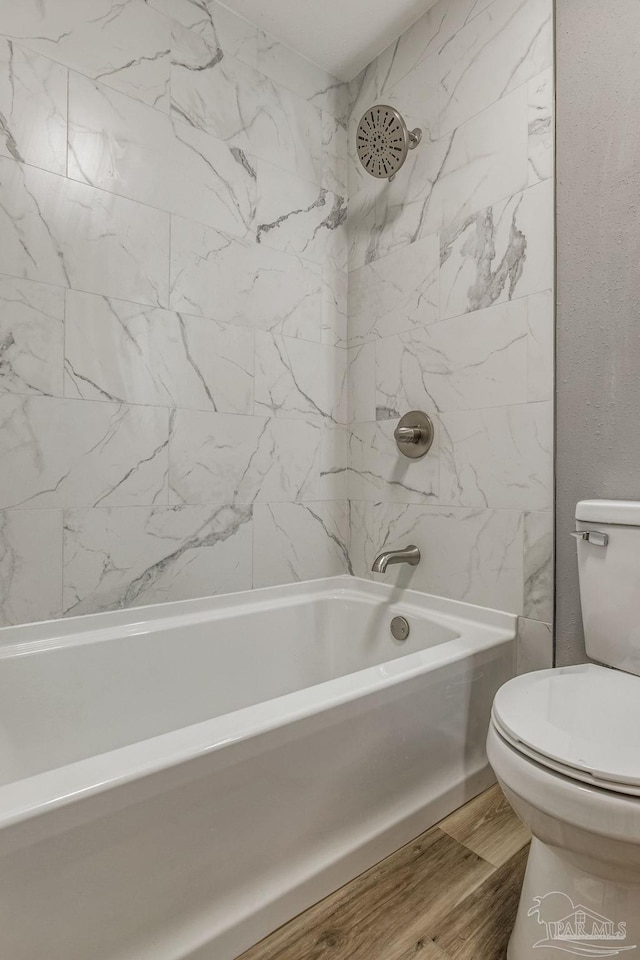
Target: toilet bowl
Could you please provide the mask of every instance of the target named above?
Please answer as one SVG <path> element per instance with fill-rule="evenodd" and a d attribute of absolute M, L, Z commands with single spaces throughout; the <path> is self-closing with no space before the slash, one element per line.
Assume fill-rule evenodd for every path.
<path fill-rule="evenodd" d="M 578 561 L 587 653 L 608 667 L 591 663 L 528 674 L 507 682 L 496 695 L 487 743 L 488 757 L 503 789 L 519 817 L 529 826 L 533 837 L 515 926 L 509 943 L 508 960 L 550 960 L 565 956 L 595 957 L 640 956 L 640 502 L 585 501 L 577 505 Z"/>

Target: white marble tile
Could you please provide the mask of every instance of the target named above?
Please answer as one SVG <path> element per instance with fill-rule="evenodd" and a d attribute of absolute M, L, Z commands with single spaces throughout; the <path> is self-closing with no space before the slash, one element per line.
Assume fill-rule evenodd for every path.
<path fill-rule="evenodd" d="M 247 506 L 207 506 L 80 510 L 65 511 L 64 536 L 64 614 L 69 616 L 251 589 L 252 508 Z"/>
<path fill-rule="evenodd" d="M 425 144 L 438 138 L 438 90 L 439 86 L 438 55 L 419 57 L 414 62 L 408 54 L 407 46 L 400 37 L 395 55 L 381 92 L 381 97 L 385 103 L 397 109 L 405 117 L 411 117 L 410 128 L 417 126 L 421 129 Z"/>
<path fill-rule="evenodd" d="M 214 42 L 205 38 L 198 32 L 181 24 L 176 18 L 171 21 L 171 66 L 178 66 L 182 69 L 190 70 L 196 72 L 208 69 L 222 58 L 226 54 L 216 46 Z M 171 112 L 171 103 L 169 99 L 169 112 Z"/>
<path fill-rule="evenodd" d="M 255 401 L 255 412 L 259 415 L 292 418 L 323 418 L 334 423 L 345 423 L 347 416 L 347 354 L 343 348 L 260 332 L 256 332 Z"/>
<path fill-rule="evenodd" d="M 517 653 L 517 674 L 519 675 L 540 670 L 550 669 L 554 666 L 553 631 L 550 624 L 519 617 L 518 622 Z"/>
<path fill-rule="evenodd" d="M 552 181 L 546 181 L 527 190 L 457 222 L 444 230 L 441 235 L 441 259 L 440 282 L 441 317 L 446 318 L 481 309 L 496 303 L 552 289 L 554 277 L 554 209 Z"/>
<path fill-rule="evenodd" d="M 325 423 L 323 425 L 320 457 L 319 498 L 323 500 L 347 500 L 347 491 L 349 428 L 345 425 Z"/>
<path fill-rule="evenodd" d="M 352 345 L 414 329 L 420 329 L 438 320 L 438 241 L 436 236 L 431 236 L 357 269 L 350 274 L 349 291 L 349 325 L 350 341 Z"/>
<path fill-rule="evenodd" d="M 381 102 L 397 107 L 405 117 L 409 116 L 413 122 L 423 126 L 423 133 L 427 139 L 435 139 L 438 110 L 439 79 L 435 46 L 430 48 L 426 34 L 433 24 L 426 26 L 427 14 L 391 44 L 349 84 L 352 108 L 350 119 L 353 131 L 364 112 L 375 103 Z"/>
<path fill-rule="evenodd" d="M 526 513 L 524 517 L 524 616 L 530 619 L 551 622 L 553 618 L 554 593 L 554 516 L 552 511 L 535 513 Z"/>
<path fill-rule="evenodd" d="M 555 368 L 554 359 L 555 337 L 555 308 L 553 291 L 549 290 L 528 297 L 528 401 L 537 401 L 552 400 L 554 396 L 554 380 Z"/>
<path fill-rule="evenodd" d="M 552 396 L 552 174 L 549 170 L 550 62 L 531 72 L 547 51 L 542 33 L 516 64 L 525 29 L 508 44 L 507 5 L 524 25 L 544 0 L 488 0 L 441 0 L 349 86 L 356 104 L 347 126 L 343 86 L 214 0 L 0 0 L 0 32 L 19 41 L 0 45 L 0 58 L 12 62 L 14 89 L 0 84 L 0 113 L 9 113 L 8 134 L 0 134 L 1 220 L 0 272 L 28 279 L 0 278 L 0 392 L 61 394 L 63 286 L 67 291 L 67 393 L 87 400 L 0 396 L 6 429 L 0 432 L 0 505 L 39 506 L 0 514 L 0 621 L 59 614 L 63 561 L 43 571 L 38 538 L 60 545 L 61 511 L 66 509 L 65 610 L 75 613 L 252 587 L 252 563 L 257 585 L 352 571 L 366 575 L 386 536 L 421 540 L 425 558 L 417 571 L 392 570 L 385 579 L 483 603 L 549 622 L 549 540 L 544 470 L 552 464 L 545 409 Z M 375 182 L 356 164 L 352 133 L 360 113 L 377 100 L 394 104 L 425 136 L 393 184 Z M 395 419 L 412 405 L 445 411 L 430 457 L 413 464 L 398 455 L 392 436 Z M 461 71 L 439 132 L 440 66 Z M 67 67 L 86 76 L 71 76 L 71 163 L 67 180 L 64 135 Z M 437 235 L 444 222 L 441 301 Z M 351 359 L 350 410 L 346 407 L 346 358 Z M 347 266 L 351 273 L 351 341 L 348 328 Z M 45 584 L 40 598 L 32 595 L 32 571 Z M 351 184 L 348 231 L 344 223 L 348 180 Z M 253 397 L 253 366 L 258 357 L 258 393 Z M 480 38 L 498 51 L 490 63 Z"/>
<path fill-rule="evenodd" d="M 440 229 L 443 223 L 449 223 L 525 188 L 528 183 L 528 133 L 527 122 L 528 100 L 526 85 L 466 122 L 455 132 L 431 141 L 428 134 L 434 130 L 426 127 L 424 140 L 409 156 L 403 168 L 393 181 L 372 181 L 352 154 L 349 166 L 350 197 L 362 193 L 359 199 L 360 217 L 356 206 L 350 228 L 351 268 L 384 256 Z M 405 114 L 409 125 L 415 125 L 415 117 Z"/>
<path fill-rule="evenodd" d="M 21 510 L 0 512 L 0 626 L 57 618 L 62 614 L 62 512 L 58 510 Z"/>
<path fill-rule="evenodd" d="M 353 564 L 356 569 L 369 569 L 377 553 L 385 549 L 397 549 L 413 542 L 421 549 L 422 559 L 417 567 L 393 566 L 383 575 L 373 575 L 376 580 L 445 597 L 517 613 L 522 611 L 522 521 L 520 513 L 510 511 L 470 510 L 427 506 L 386 503 L 372 505 L 369 515 L 370 530 L 363 535 L 354 530 Z M 355 551 L 364 548 L 367 555 L 358 559 Z"/>
<path fill-rule="evenodd" d="M 475 409 L 523 403 L 527 401 L 527 358 L 528 336 L 526 299 L 449 320 L 376 342 L 376 407 L 378 419 L 399 418 L 409 410 L 418 409 L 436 412 Z"/>
<path fill-rule="evenodd" d="M 373 520 L 374 514 L 378 509 L 378 505 L 368 501 L 348 500 L 349 514 L 349 552 L 351 568 L 354 576 L 366 579 L 372 579 L 371 567 L 374 559 L 380 551 L 379 545 L 374 541 L 377 531 Z"/>
<path fill-rule="evenodd" d="M 297 420 L 282 420 L 178 410 L 172 416 L 169 456 L 170 463 L 169 494 L 170 502 L 178 504 L 275 502 L 318 499 L 322 427 L 320 423 Z"/>
<path fill-rule="evenodd" d="M 253 385 L 254 345 L 252 331 L 204 319 L 68 290 L 65 329 L 65 396 L 85 399 L 121 401 L 128 403 L 171 406 L 230 413 L 249 414 L 253 413 Z"/>
<path fill-rule="evenodd" d="M 348 85 L 266 33 L 260 30 L 258 36 L 258 52 L 257 67 L 260 72 L 298 96 L 307 100 L 339 119 L 345 120 L 348 108 Z"/>
<path fill-rule="evenodd" d="M 0 393 L 63 395 L 64 288 L 3 276 L 0 280 Z"/>
<path fill-rule="evenodd" d="M 348 343 L 348 275 L 346 271 L 337 270 L 332 264 L 322 267 L 322 307 L 321 342 L 332 345 L 346 347 Z M 317 339 L 314 335 L 306 339 Z"/>
<path fill-rule="evenodd" d="M 468 22 L 484 10 L 494 2 L 494 0 L 462 0 L 462 3 L 471 6 L 471 9 L 466 22 Z"/>
<path fill-rule="evenodd" d="M 67 109 L 67 71 L 58 64 L 22 48 L 8 40 L 0 40 L 0 155 L 63 175 L 66 171 L 67 148 L 66 139 Z"/>
<path fill-rule="evenodd" d="M 230 55 L 254 67 L 257 65 L 257 46 L 258 28 L 246 20 L 231 11 L 215 0 L 147 0 L 150 6 L 175 20 L 201 37 L 220 55 Z"/>
<path fill-rule="evenodd" d="M 467 154 L 458 153 L 454 165 L 449 159 L 452 149 L 451 137 L 429 142 L 426 138 L 409 156 L 405 164 L 393 181 L 377 181 L 374 225 L 365 222 L 364 229 L 370 228 L 370 235 L 359 242 L 366 252 L 366 262 L 386 256 L 438 231 L 442 225 L 444 188 L 440 181 L 443 176 L 448 177 L 447 184 L 457 176 L 463 182 L 466 169 L 468 182 L 474 177 L 477 181 L 489 164 L 477 151 L 487 149 L 486 144 L 474 143 Z M 452 193 L 453 186 L 448 195 L 459 200 L 461 195 Z M 355 259 L 353 266 L 360 266 L 360 261 Z M 465 180 L 463 188 L 469 187 Z"/>
<path fill-rule="evenodd" d="M 254 507 L 254 554 L 253 577 L 254 588 L 341 575 L 349 572 L 348 534 L 348 517 L 347 504 L 343 501 L 327 502 L 259 504 Z"/>
<path fill-rule="evenodd" d="M 349 82 L 350 122 L 356 124 L 367 109 L 376 103 L 382 102 L 382 94 L 388 77 L 392 74 L 399 41 L 395 40 L 390 44 Z M 414 56 L 409 64 L 403 61 L 400 73 L 394 73 L 394 79 L 400 79 L 406 70 L 418 64 L 420 60 L 419 56 Z"/>
<path fill-rule="evenodd" d="M 256 173 L 247 157 L 205 133 L 93 81 L 72 72 L 69 79 L 69 176 L 99 188 L 218 228 L 232 234 L 245 235 L 253 228 L 256 199 Z"/>
<path fill-rule="evenodd" d="M 376 395 L 375 342 L 366 342 L 349 349 L 348 354 L 348 419 L 350 423 L 374 421 L 376 417 Z"/>
<path fill-rule="evenodd" d="M 369 184 L 355 192 L 349 187 L 349 194 L 347 222 L 348 269 L 352 271 L 359 267 L 376 259 L 376 245 L 378 237 L 376 231 L 376 214 L 377 190 L 371 177 Z M 348 176 L 351 182 L 351 171 Z"/>
<path fill-rule="evenodd" d="M 410 460 L 399 454 L 393 435 L 396 424 L 393 420 L 368 423 L 352 424 L 349 442 L 349 463 L 348 486 L 349 500 L 385 501 L 399 503 L 435 503 L 438 499 L 439 481 L 438 426 L 434 443 L 427 457 L 419 460 Z"/>
<path fill-rule="evenodd" d="M 34 168 L 20 165 L 14 161 L 0 158 L 0 232 L 4 239 L 0 252 L 0 273 L 32 279 L 140 302 L 166 306 L 168 297 L 169 215 L 146 206 Z"/>
<path fill-rule="evenodd" d="M 5 395 L 0 398 L 0 457 L 3 467 L 0 477 L 0 507 L 34 507 L 127 506 L 160 503 L 167 501 L 168 433 L 168 411 L 159 408 L 88 402 L 46 397 L 22 397 Z"/>
<path fill-rule="evenodd" d="M 495 0 L 457 33 L 441 51 L 439 58 L 440 80 L 440 134 L 448 132 L 541 72 L 551 66 L 553 50 L 552 31 L 552 0 Z"/>
<path fill-rule="evenodd" d="M 528 103 L 526 84 L 463 124 L 450 136 L 448 152 L 438 177 L 437 188 L 441 202 L 443 223 L 447 225 L 476 212 L 494 202 L 510 196 L 525 188 L 528 183 L 528 130 L 527 119 Z"/>
<path fill-rule="evenodd" d="M 236 239 L 209 227 L 175 217 L 172 221 L 171 250 L 171 286 L 170 307 L 177 311 L 211 318 L 236 325 L 317 341 L 321 338 L 323 298 L 320 266 L 247 239 Z"/>
<path fill-rule="evenodd" d="M 460 30 L 490 4 L 494 0 L 441 0 L 433 6 L 396 41 L 386 53 L 384 78 L 386 85 L 393 86 L 407 76 L 409 72 L 421 66 L 426 59 L 441 52 Z"/>
<path fill-rule="evenodd" d="M 231 57 L 213 58 L 208 66 L 196 69 L 183 65 L 176 52 L 171 77 L 172 109 L 182 118 L 196 128 L 206 132 L 249 155 L 259 157 L 290 172 L 319 184 L 322 177 L 322 110 L 289 92 L 246 64 Z"/>
<path fill-rule="evenodd" d="M 354 573 L 369 577 L 372 560 L 385 542 L 385 518 L 395 527 L 398 547 L 415 540 L 425 528 L 425 555 L 434 559 L 414 570 L 392 569 L 386 577 L 390 582 L 522 613 L 525 584 L 524 514 L 548 510 L 552 499 L 552 403 L 529 404 L 530 400 L 550 400 L 549 321 L 543 319 L 544 300 L 534 296 L 553 285 L 553 194 L 547 183 L 529 189 L 531 159 L 536 147 L 532 113 L 541 72 L 551 66 L 550 0 L 441 0 L 349 84 L 353 107 L 348 127 L 350 400 L 352 425 L 349 478 L 351 551 Z M 363 111 L 376 102 L 388 102 L 400 109 L 410 126 L 422 126 L 424 138 L 392 183 L 372 181 L 361 168 L 354 149 L 354 129 Z M 438 441 L 427 459 L 404 468 L 391 437 L 399 415 L 416 406 L 434 414 Z M 417 287 L 431 270 L 420 246 L 435 246 L 434 234 L 441 234 L 440 267 L 433 261 L 433 285 L 424 297 Z M 383 419 L 371 424 L 371 345 L 376 352 L 376 416 Z M 352 349 L 365 343 L 370 351 Z M 538 16 L 540 32 L 531 26 Z"/>
<path fill-rule="evenodd" d="M 357 155 L 356 142 L 358 122 L 352 112 L 349 119 L 346 130 L 347 148 L 346 176 L 347 190 L 347 195 L 349 203 L 349 216 L 351 217 L 353 209 L 360 209 L 360 220 L 367 205 L 375 206 L 376 197 L 381 185 L 384 181 L 379 180 L 370 176 L 362 165 Z M 367 194 L 371 194 L 370 200 L 365 199 Z M 361 198 L 357 197 L 361 193 L 365 195 Z"/>
<path fill-rule="evenodd" d="M 345 199 L 311 182 L 295 177 L 281 169 L 263 161 L 258 161 L 258 195 L 256 219 L 257 223 L 256 236 L 258 243 L 311 260 L 322 265 L 333 265 L 337 270 L 344 271 L 348 269 L 347 229 L 346 225 L 347 211 Z"/>
<path fill-rule="evenodd" d="M 346 197 L 348 190 L 348 135 L 346 126 L 324 110 L 322 117 L 323 127 L 322 162 L 322 185 L 328 190 L 341 197 Z"/>
<path fill-rule="evenodd" d="M 533 185 L 543 180 L 553 177 L 554 169 L 554 85 L 553 70 L 550 68 L 537 77 L 529 81 L 528 88 L 529 107 L 528 122 L 529 185 Z"/>
<path fill-rule="evenodd" d="M 143 0 L 128 0 L 122 3 L 111 0 L 19 0 L 3 0 L 0 9 L 0 21 L 3 35 L 19 40 L 19 44 L 158 108 L 167 110 L 173 28 L 170 20 L 158 13 Z"/>
<path fill-rule="evenodd" d="M 453 505 L 542 511 L 551 509 L 553 500 L 553 403 L 535 403 L 492 409 L 443 414 L 440 421 L 440 502 Z"/>
<path fill-rule="evenodd" d="M 379 101 L 381 92 L 393 57 L 395 44 L 391 44 L 375 58 L 354 78 L 349 83 L 350 119 L 359 118 L 367 108 Z"/>

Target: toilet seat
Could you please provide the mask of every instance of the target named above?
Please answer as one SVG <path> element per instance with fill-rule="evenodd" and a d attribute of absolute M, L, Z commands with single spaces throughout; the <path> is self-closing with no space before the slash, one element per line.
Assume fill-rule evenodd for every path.
<path fill-rule="evenodd" d="M 497 732 L 518 752 L 569 778 L 617 793 L 640 797 L 640 677 L 591 664 L 526 674 L 511 680 L 500 689 L 494 701 L 492 719 Z"/>

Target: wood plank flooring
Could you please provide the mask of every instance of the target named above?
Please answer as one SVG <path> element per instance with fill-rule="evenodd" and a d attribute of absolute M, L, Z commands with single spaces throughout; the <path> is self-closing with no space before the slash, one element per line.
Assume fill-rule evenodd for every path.
<path fill-rule="evenodd" d="M 518 904 L 530 838 L 527 829 L 518 821 L 499 788 L 495 786 L 395 853 L 246 951 L 238 960 L 481 960 L 505 960 L 507 944 Z"/>

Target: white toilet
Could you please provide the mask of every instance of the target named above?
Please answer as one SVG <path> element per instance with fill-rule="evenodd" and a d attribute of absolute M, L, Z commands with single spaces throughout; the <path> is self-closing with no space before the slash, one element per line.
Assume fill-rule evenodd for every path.
<path fill-rule="evenodd" d="M 576 511 L 580 589 L 587 654 L 606 667 L 589 664 L 533 673 L 515 678 L 502 687 L 495 698 L 488 740 L 488 756 L 502 787 L 520 818 L 530 827 L 533 837 L 517 919 L 508 949 L 508 960 L 558 960 L 562 956 L 640 958 L 640 502 L 594 501 L 579 502 Z"/>

